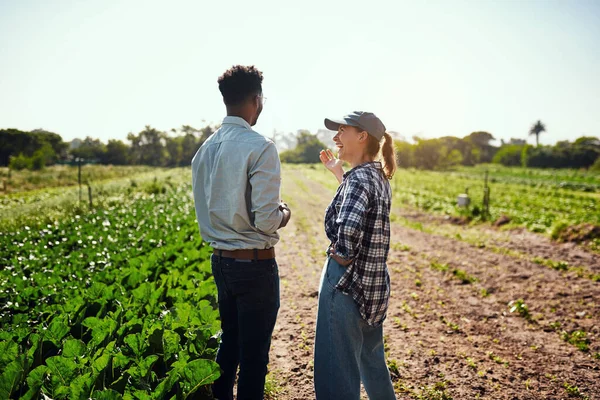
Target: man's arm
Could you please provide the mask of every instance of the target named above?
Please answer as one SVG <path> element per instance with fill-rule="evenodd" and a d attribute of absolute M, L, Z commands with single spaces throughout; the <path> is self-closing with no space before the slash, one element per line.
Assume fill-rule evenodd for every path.
<path fill-rule="evenodd" d="M 280 185 L 281 181 L 279 156 L 273 143 L 268 143 L 263 149 L 252 166 L 249 171 L 249 183 L 251 187 L 251 212 L 254 216 L 254 225 L 259 231 L 269 234 L 275 233 L 280 227 L 285 226 L 289 220 L 291 212 L 280 209 Z"/>

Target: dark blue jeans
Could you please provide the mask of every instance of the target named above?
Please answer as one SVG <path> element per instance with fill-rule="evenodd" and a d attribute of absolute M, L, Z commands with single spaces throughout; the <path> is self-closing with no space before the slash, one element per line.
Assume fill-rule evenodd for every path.
<path fill-rule="evenodd" d="M 215 254 L 211 258 L 212 269 L 218 292 L 218 299 L 222 331 L 221 342 L 217 355 L 217 361 L 223 372 L 219 378 L 213 385 L 213 395 L 220 400 L 233 400 L 233 390 L 238 364 L 240 369 L 239 374 L 237 396 L 237 400 L 263 400 L 264 386 L 268 363 L 271 338 L 280 304 L 279 277 L 276 260 L 245 261 L 228 258 L 222 258 Z"/>

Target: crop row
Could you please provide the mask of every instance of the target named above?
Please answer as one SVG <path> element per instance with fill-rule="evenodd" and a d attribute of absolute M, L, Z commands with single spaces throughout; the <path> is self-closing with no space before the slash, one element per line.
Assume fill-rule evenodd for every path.
<path fill-rule="evenodd" d="M 0 233 L 0 398 L 35 399 L 42 395 L 55 399 L 142 399 L 181 398 L 208 391 L 207 386 L 219 376 L 219 367 L 214 361 L 220 325 L 216 308 L 216 294 L 210 271 L 210 249 L 200 238 L 195 220 L 189 185 L 180 185 L 154 194 L 139 192 L 114 196 L 104 209 L 70 217 L 38 229 L 26 227 Z"/>

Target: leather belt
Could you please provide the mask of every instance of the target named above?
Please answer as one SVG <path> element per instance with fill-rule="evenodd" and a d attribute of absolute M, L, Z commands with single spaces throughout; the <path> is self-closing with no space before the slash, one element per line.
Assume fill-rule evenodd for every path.
<path fill-rule="evenodd" d="M 270 248 L 268 249 L 260 249 L 238 250 L 231 250 L 233 251 L 215 249 L 214 254 L 221 257 L 237 259 L 246 260 L 266 260 L 275 258 L 275 248 Z"/>

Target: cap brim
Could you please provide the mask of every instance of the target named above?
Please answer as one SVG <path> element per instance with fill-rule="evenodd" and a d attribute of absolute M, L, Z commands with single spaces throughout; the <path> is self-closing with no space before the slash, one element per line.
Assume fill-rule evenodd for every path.
<path fill-rule="evenodd" d="M 326 118 L 325 117 L 324 122 L 325 126 L 328 130 L 337 131 L 341 125 L 359 126 L 354 122 L 352 121 L 342 120 L 334 120 Z"/>

